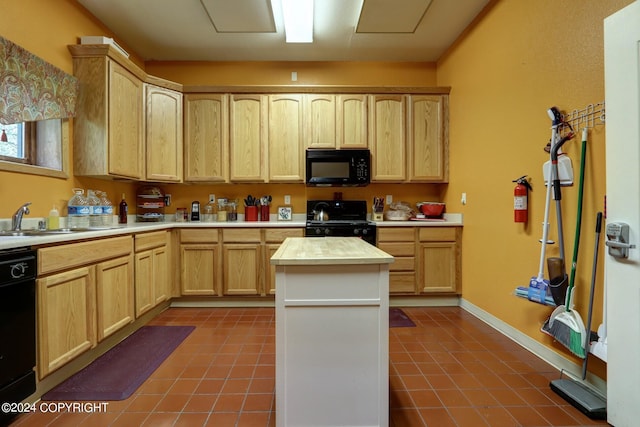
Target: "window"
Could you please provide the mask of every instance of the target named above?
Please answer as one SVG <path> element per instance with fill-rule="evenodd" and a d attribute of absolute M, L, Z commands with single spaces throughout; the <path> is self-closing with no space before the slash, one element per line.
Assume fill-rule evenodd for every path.
<path fill-rule="evenodd" d="M 63 178 L 67 178 L 66 167 L 66 156 L 68 145 L 68 119 L 53 119 L 34 122 L 26 122 L 8 125 L 0 125 L 0 170 L 4 170 Z"/>

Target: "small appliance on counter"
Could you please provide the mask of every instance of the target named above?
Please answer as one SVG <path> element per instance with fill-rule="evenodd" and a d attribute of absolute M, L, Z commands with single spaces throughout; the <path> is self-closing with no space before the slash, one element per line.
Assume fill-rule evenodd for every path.
<path fill-rule="evenodd" d="M 139 189 L 136 199 L 136 218 L 137 222 L 160 222 L 164 221 L 165 207 L 165 198 L 163 192 L 158 187 L 152 186 L 144 186 Z"/>
<path fill-rule="evenodd" d="M 195 222 L 200 221 L 200 202 L 196 201 L 193 201 L 191 207 L 191 213 L 190 220 Z"/>

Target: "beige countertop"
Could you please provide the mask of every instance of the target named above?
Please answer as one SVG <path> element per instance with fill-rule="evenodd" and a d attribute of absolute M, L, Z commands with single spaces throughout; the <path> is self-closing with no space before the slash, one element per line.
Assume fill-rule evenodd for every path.
<path fill-rule="evenodd" d="M 312 238 L 296 237 L 290 237 L 285 240 L 271 258 L 271 264 L 278 265 L 321 265 L 354 264 L 386 264 L 395 261 L 392 256 L 357 237 L 316 237 Z"/>
<path fill-rule="evenodd" d="M 28 246 L 35 246 L 114 236 L 151 231 L 178 228 L 304 228 L 306 224 L 306 214 L 294 214 L 291 221 L 279 221 L 275 220 L 269 221 L 243 221 L 243 215 L 239 215 L 239 220 L 234 222 L 177 222 L 173 221 L 161 222 L 135 222 L 135 215 L 130 216 L 128 224 L 124 225 L 116 225 L 111 228 L 61 234 L 33 236 L 6 236 L 0 237 L 0 250 Z M 431 227 L 446 226 L 462 226 L 462 214 L 445 214 L 444 221 L 388 221 L 376 222 L 377 227 L 404 227 L 427 226 Z M 42 218 L 24 218 L 23 229 L 34 229 Z M 9 230 L 11 219 L 0 220 L 0 229 Z"/>

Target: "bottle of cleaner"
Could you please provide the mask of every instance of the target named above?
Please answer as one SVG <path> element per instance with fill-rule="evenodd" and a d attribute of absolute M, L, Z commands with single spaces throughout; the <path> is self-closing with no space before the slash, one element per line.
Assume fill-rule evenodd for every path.
<path fill-rule="evenodd" d="M 47 222 L 47 228 L 50 230 L 60 229 L 59 212 L 54 204 L 51 210 L 50 210 Z"/>

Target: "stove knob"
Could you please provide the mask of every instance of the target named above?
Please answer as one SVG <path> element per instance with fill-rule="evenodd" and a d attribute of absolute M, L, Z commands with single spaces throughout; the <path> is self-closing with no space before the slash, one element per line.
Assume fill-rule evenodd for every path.
<path fill-rule="evenodd" d="M 364 235 L 367 235 L 368 233 L 368 231 L 365 227 L 362 231 L 363 236 Z"/>
<path fill-rule="evenodd" d="M 318 235 L 322 234 L 322 230 L 320 228 L 316 228 L 315 231 L 316 234 Z"/>
<path fill-rule="evenodd" d="M 324 230 L 324 234 L 326 235 L 330 235 L 330 230 L 329 228 L 325 228 Z"/>
<path fill-rule="evenodd" d="M 354 228 L 353 233 L 353 234 L 357 236 L 358 235 L 360 234 L 360 230 L 358 228 Z"/>

